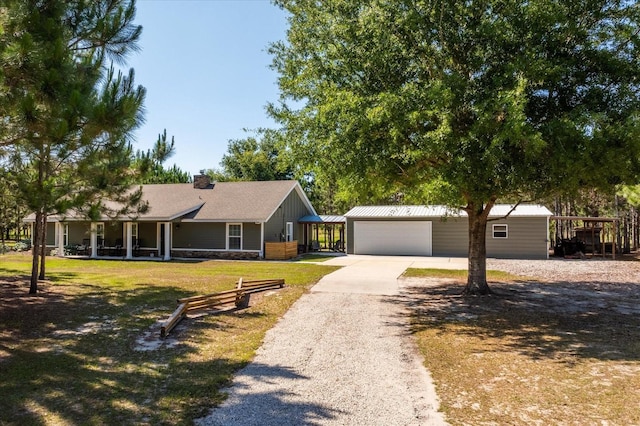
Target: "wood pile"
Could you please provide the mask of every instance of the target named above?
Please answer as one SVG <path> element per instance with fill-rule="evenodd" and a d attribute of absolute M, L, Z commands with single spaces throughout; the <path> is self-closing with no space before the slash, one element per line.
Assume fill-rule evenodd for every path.
<path fill-rule="evenodd" d="M 208 294 L 177 299 L 178 307 L 168 319 L 162 323 L 160 333 L 161 338 L 165 338 L 168 334 L 188 313 L 227 305 L 234 304 L 237 309 L 242 309 L 249 306 L 250 295 L 257 292 L 284 287 L 284 279 L 249 280 L 245 281 L 241 278 L 237 282 L 235 289 Z"/>

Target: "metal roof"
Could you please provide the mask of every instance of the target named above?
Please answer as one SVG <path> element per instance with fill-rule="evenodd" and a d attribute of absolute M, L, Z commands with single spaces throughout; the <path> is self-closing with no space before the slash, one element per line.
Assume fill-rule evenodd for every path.
<path fill-rule="evenodd" d="M 408 218 L 458 216 L 466 216 L 466 212 L 462 210 L 457 210 L 446 206 L 438 205 L 424 206 L 426 205 L 400 206 L 397 205 L 393 206 L 356 206 L 346 213 L 344 217 L 355 218 Z M 538 205 L 518 205 L 516 209 L 509 215 L 513 217 L 517 216 L 521 217 L 547 217 L 553 215 L 546 207 Z M 507 215 L 514 205 L 498 204 L 493 207 L 489 217 L 499 217 Z"/>
<path fill-rule="evenodd" d="M 324 224 L 322 223 L 329 224 L 339 224 L 346 223 L 346 219 L 344 216 L 330 215 L 308 215 L 299 219 L 298 223 L 313 223 Z"/>
<path fill-rule="evenodd" d="M 320 215 L 320 219 L 321 218 L 323 223 L 331 223 L 335 224 L 346 223 L 346 219 L 345 216 L 333 215 Z"/>

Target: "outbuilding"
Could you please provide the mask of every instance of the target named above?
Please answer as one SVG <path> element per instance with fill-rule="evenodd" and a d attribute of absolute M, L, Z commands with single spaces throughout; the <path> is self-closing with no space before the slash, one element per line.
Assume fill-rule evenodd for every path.
<path fill-rule="evenodd" d="M 357 206 L 345 214 L 347 226 L 347 254 L 434 256 L 466 257 L 468 252 L 468 224 L 466 212 L 441 206 L 412 205 L 414 206 Z M 553 215 L 546 207 L 539 205 L 519 205 L 514 209 L 512 205 L 500 204 L 492 208 L 486 236 L 487 256 L 498 258 L 547 259 L 549 255 L 549 218 Z"/>

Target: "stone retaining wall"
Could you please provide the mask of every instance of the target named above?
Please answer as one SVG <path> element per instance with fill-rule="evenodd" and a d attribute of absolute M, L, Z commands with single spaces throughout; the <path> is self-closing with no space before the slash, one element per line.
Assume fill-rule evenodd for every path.
<path fill-rule="evenodd" d="M 255 252 L 245 252 L 227 251 L 229 252 L 217 251 L 214 252 L 210 251 L 179 251 L 171 251 L 171 258 L 200 258 L 215 259 L 238 260 L 256 260 L 260 258 L 259 253 Z"/>

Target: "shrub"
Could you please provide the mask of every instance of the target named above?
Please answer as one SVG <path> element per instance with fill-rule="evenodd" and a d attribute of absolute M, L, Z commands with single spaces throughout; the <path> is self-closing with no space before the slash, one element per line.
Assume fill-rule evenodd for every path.
<path fill-rule="evenodd" d="M 20 252 L 27 251 L 31 249 L 31 244 L 30 240 L 21 240 L 14 245 L 14 250 L 18 252 Z"/>

